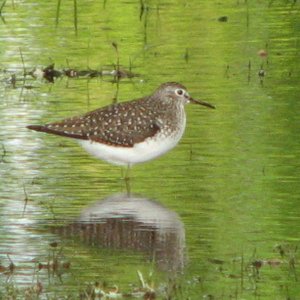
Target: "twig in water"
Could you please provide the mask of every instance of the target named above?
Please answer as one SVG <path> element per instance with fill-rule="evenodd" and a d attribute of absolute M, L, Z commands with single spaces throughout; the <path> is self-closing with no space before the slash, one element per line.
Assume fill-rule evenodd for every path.
<path fill-rule="evenodd" d="M 142 273 L 138 270 L 137 271 L 138 277 L 141 284 L 142 288 L 146 288 L 147 286 L 144 280 Z"/>
<path fill-rule="evenodd" d="M 61 0 L 58 0 L 57 4 L 56 15 L 56 21 L 55 22 L 57 28 L 59 21 L 60 8 L 61 4 Z"/>
<path fill-rule="evenodd" d="M 3 153 L 2 154 L 0 162 L 5 163 L 5 157 L 7 153 L 6 149 L 3 143 L 2 145 Z"/>
<path fill-rule="evenodd" d="M 2 11 L 6 3 L 6 0 L 4 0 L 0 8 L 0 15 L 2 15 Z"/>
<path fill-rule="evenodd" d="M 22 214 L 22 218 L 24 216 L 27 204 L 29 199 L 26 191 L 25 185 L 23 182 L 23 189 L 25 197 L 24 200 L 24 206 Z"/>
<path fill-rule="evenodd" d="M 185 53 L 184 58 L 186 63 L 190 62 L 189 61 L 189 50 L 187 47 Z"/>
<path fill-rule="evenodd" d="M 129 70 L 131 73 L 132 69 L 132 61 L 130 56 L 129 58 Z"/>
<path fill-rule="evenodd" d="M 248 84 L 250 82 L 251 78 L 251 60 L 249 60 L 248 65 Z"/>
<path fill-rule="evenodd" d="M 118 46 L 116 42 L 112 42 L 112 45 L 116 51 L 117 58 L 116 69 L 118 73 L 120 68 L 119 55 Z"/>
<path fill-rule="evenodd" d="M 145 7 L 143 0 L 140 0 L 140 21 L 142 18 L 144 13 Z"/>
<path fill-rule="evenodd" d="M 74 22 L 75 34 L 77 35 L 78 24 L 78 20 L 77 15 L 78 17 L 77 10 L 77 0 L 74 0 Z"/>
<path fill-rule="evenodd" d="M 9 255 L 8 253 L 7 256 L 7 257 L 10 262 L 9 269 L 12 274 L 15 268 L 15 265 Z"/>
<path fill-rule="evenodd" d="M 21 48 L 19 46 L 19 50 L 22 63 L 23 67 L 23 70 L 24 80 L 26 76 L 26 71 L 24 59 Z"/>
<path fill-rule="evenodd" d="M 241 288 L 243 291 L 244 285 L 244 255 L 242 252 L 241 259 Z"/>

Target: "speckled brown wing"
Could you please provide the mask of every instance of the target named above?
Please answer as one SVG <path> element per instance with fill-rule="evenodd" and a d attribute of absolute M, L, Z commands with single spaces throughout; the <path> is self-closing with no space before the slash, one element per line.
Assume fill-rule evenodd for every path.
<path fill-rule="evenodd" d="M 33 130 L 40 131 L 63 136 L 78 139 L 89 140 L 115 146 L 128 147 L 133 147 L 134 144 L 144 141 L 146 138 L 154 136 L 159 130 L 159 126 L 156 122 L 151 110 L 147 109 L 147 102 L 143 102 L 139 100 L 132 101 L 108 106 L 85 114 L 86 115 L 66 119 L 59 122 L 50 123 L 42 126 L 38 125 L 31 125 L 27 127 Z M 139 101 L 139 105 L 137 105 L 137 101 Z"/>

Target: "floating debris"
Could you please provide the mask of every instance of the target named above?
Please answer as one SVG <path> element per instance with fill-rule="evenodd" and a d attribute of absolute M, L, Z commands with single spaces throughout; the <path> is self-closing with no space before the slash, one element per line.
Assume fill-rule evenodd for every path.
<path fill-rule="evenodd" d="M 265 70 L 264 69 L 260 69 L 258 73 L 258 76 L 261 78 L 265 76 L 266 74 Z"/>
<path fill-rule="evenodd" d="M 283 262 L 282 260 L 276 259 L 270 259 L 266 261 L 266 265 L 267 264 L 272 267 L 276 267 L 281 265 Z"/>
<path fill-rule="evenodd" d="M 2 144 L 2 149 L 3 153 L 1 155 L 0 159 L 0 163 L 6 163 L 5 158 L 7 154 L 7 151 L 4 144 Z"/>
<path fill-rule="evenodd" d="M 263 265 L 263 261 L 261 260 L 256 260 L 252 262 L 252 266 L 256 268 L 256 269 L 260 269 Z"/>
<path fill-rule="evenodd" d="M 121 79 L 128 78 L 138 77 L 139 75 L 119 65 L 118 60 L 116 64 L 104 66 L 101 70 L 87 69 L 68 68 L 60 70 L 56 69 L 54 63 L 46 67 L 36 67 L 29 71 L 25 71 L 20 75 L 17 71 L 9 72 L 5 69 L 1 69 L 0 73 L 4 74 L 11 73 L 8 78 L 6 78 L 0 81 L 6 84 L 11 85 L 9 86 L 14 89 L 19 88 L 31 89 L 35 87 L 30 84 L 25 84 L 26 79 L 27 80 L 26 76 L 30 76 L 34 79 L 45 79 L 47 82 L 54 83 L 55 80 L 60 77 L 65 76 L 69 78 L 93 78 L 98 77 L 109 76 L 113 77 L 113 80 L 117 81 Z M 18 82 L 22 82 L 22 85 L 18 86 Z"/>
<path fill-rule="evenodd" d="M 264 58 L 268 56 L 268 52 L 264 49 L 262 49 L 258 51 L 257 54 L 259 56 L 262 58 Z"/>
<path fill-rule="evenodd" d="M 225 263 L 225 261 L 223 260 L 212 258 L 208 258 L 208 261 L 211 263 L 215 264 L 219 264 L 220 265 Z"/>
<path fill-rule="evenodd" d="M 36 68 L 33 70 L 27 73 L 27 74 L 32 76 L 32 77 L 40 79 L 43 78 L 52 83 L 54 82 L 54 79 L 60 77 L 63 73 L 60 71 L 54 69 L 54 65 L 55 65 L 54 63 L 42 69 L 38 68 Z"/>
<path fill-rule="evenodd" d="M 54 248 L 58 247 L 58 242 L 51 242 L 49 245 L 49 246 Z"/>
<path fill-rule="evenodd" d="M 54 78 L 57 78 L 61 76 L 62 74 L 63 73 L 59 71 L 54 69 L 54 63 L 50 65 L 43 69 L 43 73 L 44 73 L 43 77 L 47 80 L 52 83 L 54 82 Z"/>
<path fill-rule="evenodd" d="M 83 300 L 92 299 L 124 299 L 131 298 L 148 300 L 152 300 L 156 299 L 156 293 L 154 289 L 150 287 L 149 283 L 146 283 L 141 272 L 137 271 L 138 276 L 141 286 L 141 287 L 133 289 L 132 291 L 123 293 L 120 291 L 117 285 L 111 286 L 113 287 L 108 287 L 104 284 L 101 286 L 99 282 L 95 282 L 94 284 L 89 284 L 85 290 L 80 294 L 79 299 Z"/>
<path fill-rule="evenodd" d="M 26 288 L 25 293 L 25 299 L 36 299 L 36 297 L 39 297 L 43 290 L 43 286 L 41 282 L 37 282 L 37 283 L 30 287 Z"/>
<path fill-rule="evenodd" d="M 268 259 L 264 260 L 256 260 L 251 263 L 253 267 L 254 267 L 257 269 L 263 268 L 262 267 L 267 265 L 272 267 L 276 267 L 282 265 L 283 263 L 283 261 L 278 259 Z"/>

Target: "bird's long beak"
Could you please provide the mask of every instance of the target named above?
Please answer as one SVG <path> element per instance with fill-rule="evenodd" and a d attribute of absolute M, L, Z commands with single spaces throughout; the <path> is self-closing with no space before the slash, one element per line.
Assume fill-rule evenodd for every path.
<path fill-rule="evenodd" d="M 189 101 L 192 103 L 202 105 L 213 109 L 217 108 L 215 106 L 211 104 L 201 100 L 194 99 L 190 97 L 189 96 Z"/>

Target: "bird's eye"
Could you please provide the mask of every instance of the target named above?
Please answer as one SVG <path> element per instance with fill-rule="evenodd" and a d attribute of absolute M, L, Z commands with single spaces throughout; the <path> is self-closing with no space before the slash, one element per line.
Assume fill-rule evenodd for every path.
<path fill-rule="evenodd" d="M 182 96 L 184 94 L 184 90 L 182 89 L 176 89 L 175 92 L 177 95 Z"/>

